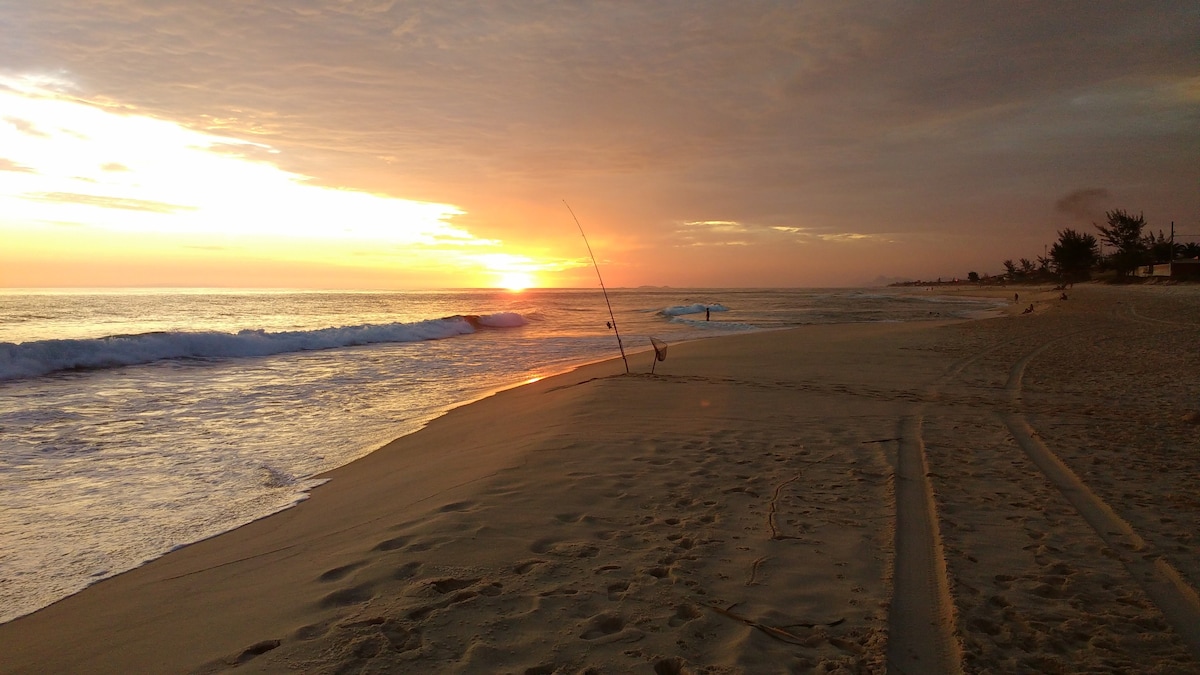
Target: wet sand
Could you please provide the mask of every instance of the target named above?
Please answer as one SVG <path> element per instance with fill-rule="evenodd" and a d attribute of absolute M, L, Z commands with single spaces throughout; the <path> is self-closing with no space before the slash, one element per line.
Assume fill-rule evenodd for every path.
<path fill-rule="evenodd" d="M 1078 287 L 1062 302 L 1057 292 L 1020 287 L 1022 302 L 1001 318 L 967 322 L 823 326 L 674 345 L 651 376 L 649 353 L 630 356 L 634 374 L 625 376 L 619 359 L 501 393 L 460 409 L 338 471 L 301 506 L 183 549 L 0 628 L 0 672 L 444 672 L 448 673 L 1109 672 L 1200 673 L 1200 560 L 1194 540 L 1200 529 L 1200 380 L 1200 287 Z"/>

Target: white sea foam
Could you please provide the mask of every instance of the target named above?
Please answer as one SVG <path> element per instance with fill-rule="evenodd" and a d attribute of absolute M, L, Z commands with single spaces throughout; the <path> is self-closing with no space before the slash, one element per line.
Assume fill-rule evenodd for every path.
<path fill-rule="evenodd" d="M 518 327 L 526 325 L 528 322 L 525 317 L 518 313 L 512 312 L 503 312 L 479 317 L 479 323 L 484 326 L 491 327 Z"/>
<path fill-rule="evenodd" d="M 705 313 L 705 311 L 718 312 L 730 311 L 723 304 L 707 304 L 697 303 L 688 305 L 667 307 L 659 311 L 659 314 L 669 317 L 673 317 L 691 314 Z"/>
<path fill-rule="evenodd" d="M 263 330 L 242 330 L 236 333 L 209 331 L 174 331 L 111 336 L 92 339 L 54 339 L 20 343 L 0 343 L 0 381 L 40 376 L 57 371 L 75 369 L 96 369 L 145 364 L 167 359 L 258 357 L 295 352 L 374 344 L 412 342 L 447 338 L 475 332 L 468 318 L 456 317 L 416 322 L 334 327 L 311 330 L 271 332 Z M 525 325 L 526 321 L 519 313 L 504 312 L 476 318 L 479 324 L 488 327 L 514 327 Z"/>

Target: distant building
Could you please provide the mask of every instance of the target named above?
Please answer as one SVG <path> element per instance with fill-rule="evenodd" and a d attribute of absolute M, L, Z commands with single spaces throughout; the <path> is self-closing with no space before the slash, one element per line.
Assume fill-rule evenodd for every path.
<path fill-rule="evenodd" d="M 1169 276 L 1172 278 L 1183 278 L 1196 280 L 1200 280 L 1200 257 L 1174 260 L 1170 265 L 1170 272 Z"/>
<path fill-rule="evenodd" d="M 1168 277 L 1172 276 L 1172 263 L 1168 262 L 1163 262 L 1147 265 L 1143 265 L 1138 267 L 1135 272 L 1136 276 L 1145 278 L 1148 277 Z"/>

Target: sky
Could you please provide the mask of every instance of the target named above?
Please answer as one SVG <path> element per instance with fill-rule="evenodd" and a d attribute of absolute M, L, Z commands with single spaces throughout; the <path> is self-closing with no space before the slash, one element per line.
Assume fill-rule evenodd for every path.
<path fill-rule="evenodd" d="M 0 287 L 151 286 L 378 289 L 597 285 L 577 216 L 608 286 L 820 287 L 999 273 L 1004 259 L 1037 258 L 1065 227 L 1088 232 L 1114 208 L 1144 214 L 1150 226 L 1200 241 L 1200 5 L 1193 1 L 765 1 L 309 0 L 0 0 Z"/>

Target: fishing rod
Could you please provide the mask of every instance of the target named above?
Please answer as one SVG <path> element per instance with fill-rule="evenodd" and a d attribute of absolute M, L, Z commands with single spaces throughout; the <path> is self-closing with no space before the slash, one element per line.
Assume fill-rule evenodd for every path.
<path fill-rule="evenodd" d="M 575 221 L 587 248 L 597 274 L 607 305 L 611 320 L 610 324 L 616 336 L 621 355 L 625 365 L 627 375 L 630 371 L 626 355 L 624 351 L 615 316 L 596 260 L 579 220 L 564 198 L 563 202 Z"/>

